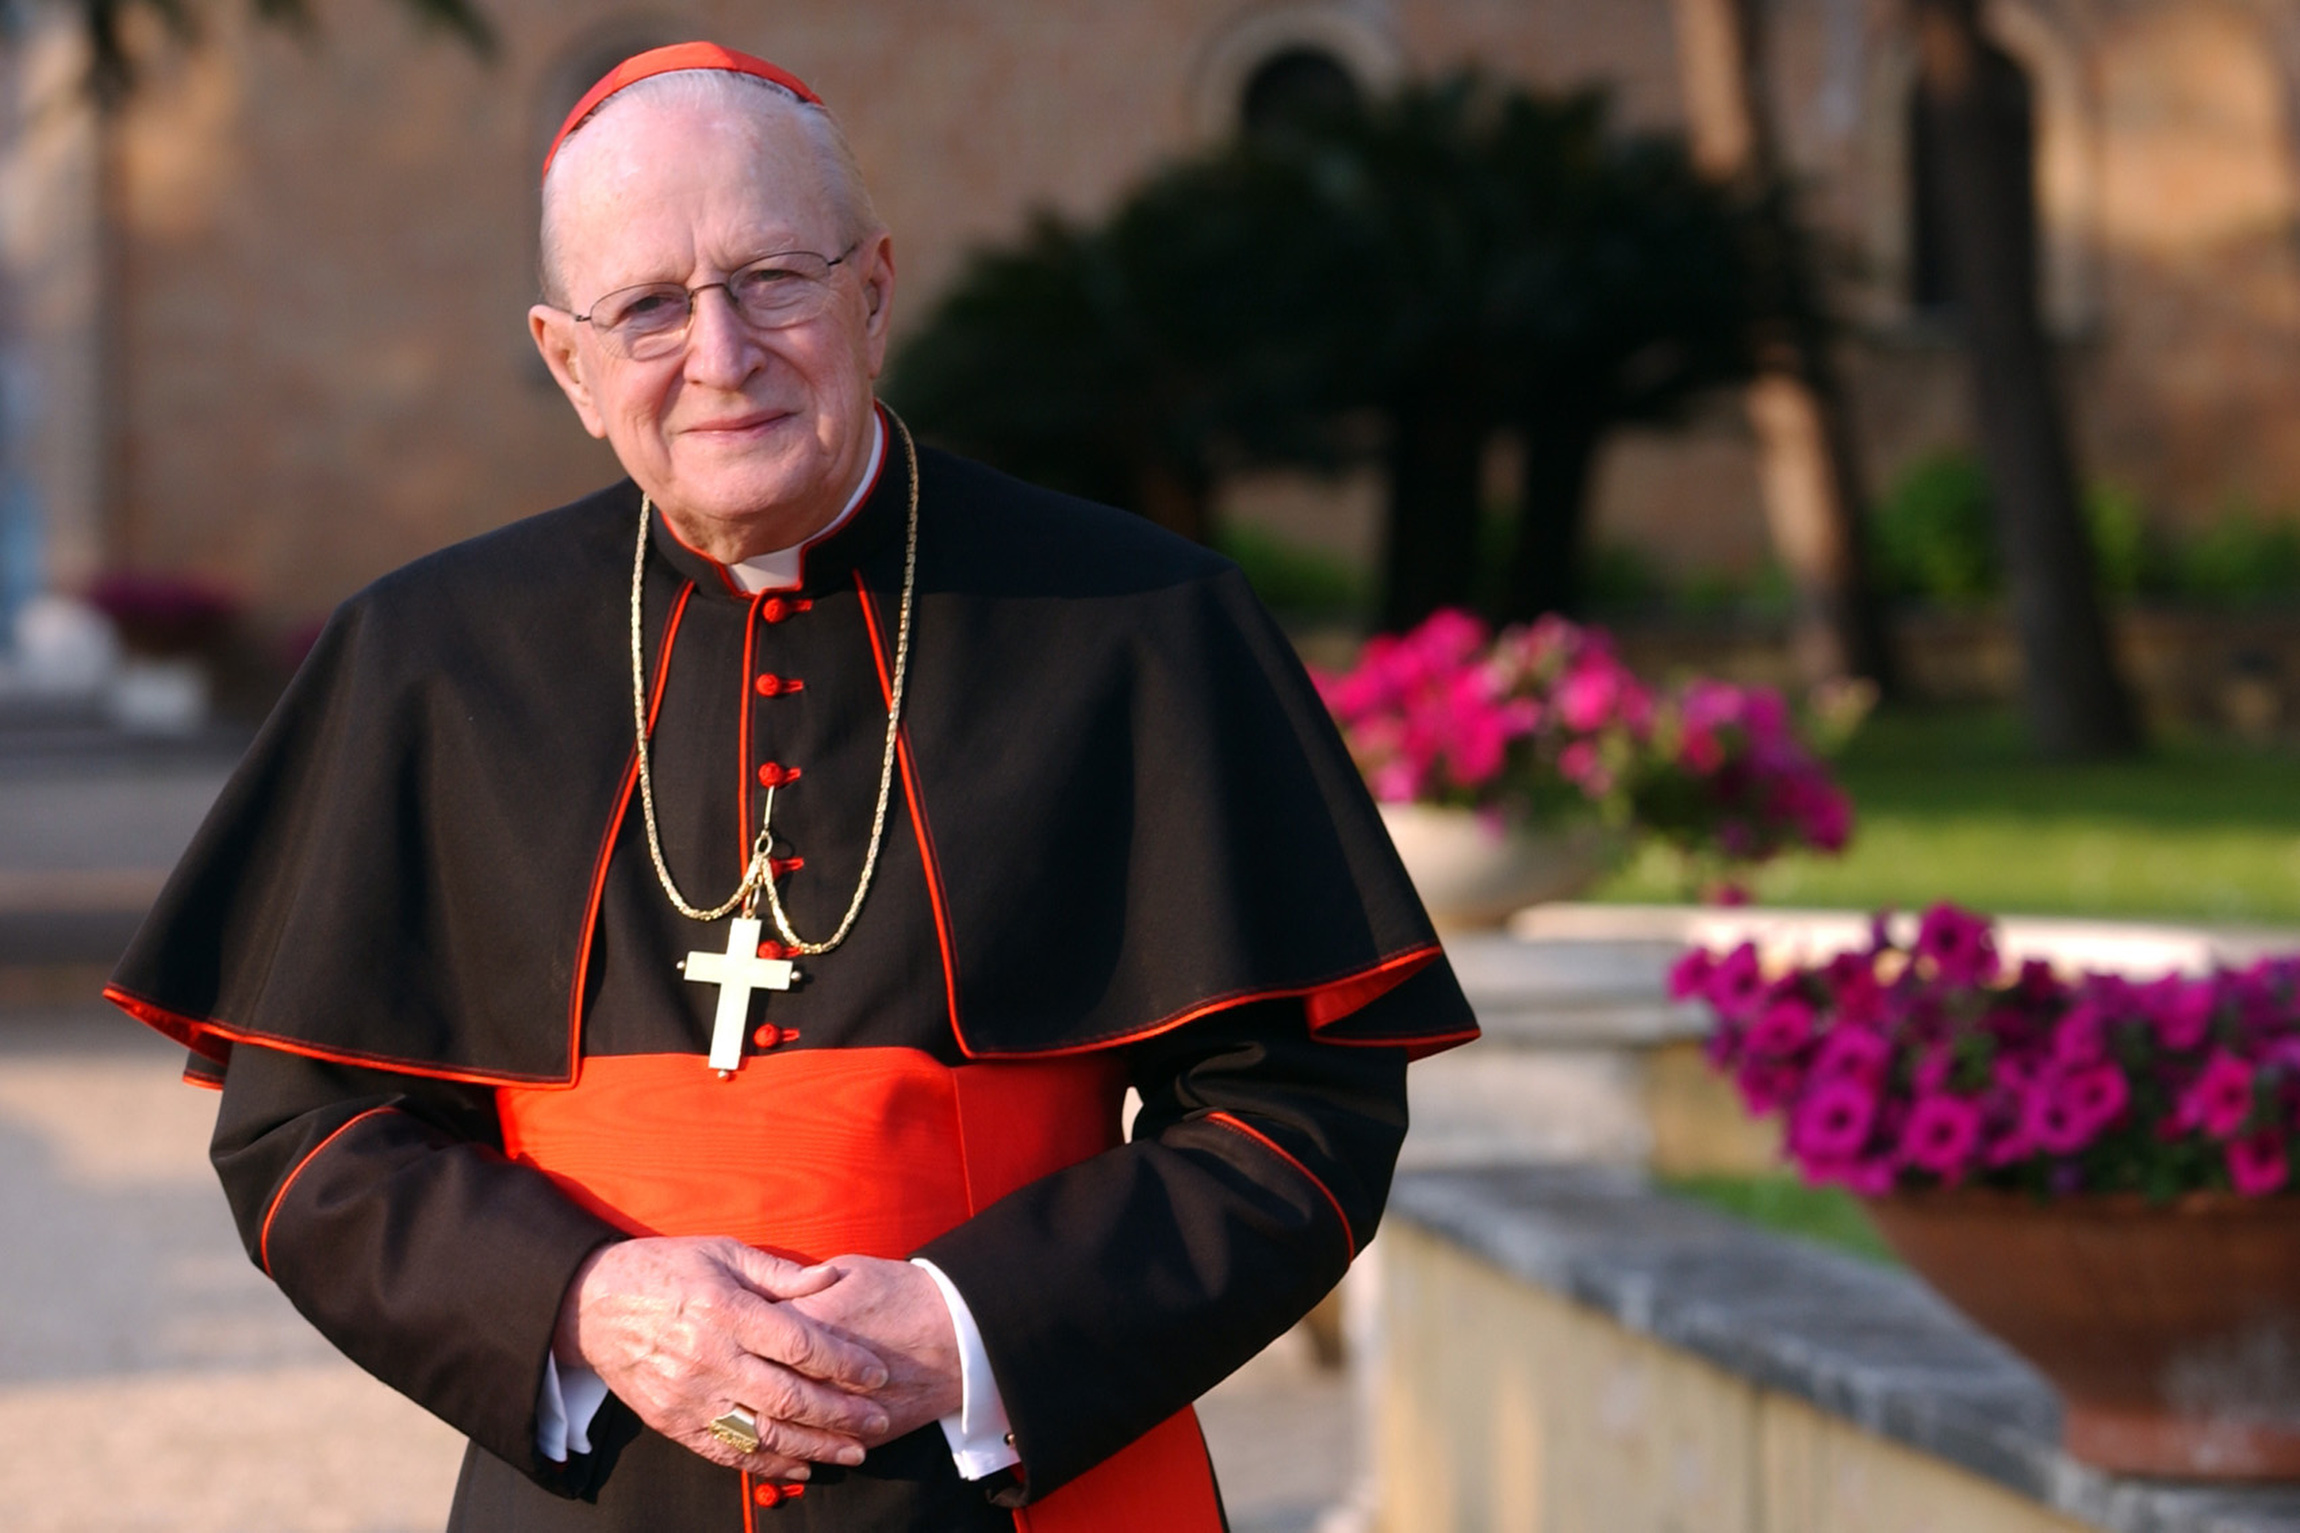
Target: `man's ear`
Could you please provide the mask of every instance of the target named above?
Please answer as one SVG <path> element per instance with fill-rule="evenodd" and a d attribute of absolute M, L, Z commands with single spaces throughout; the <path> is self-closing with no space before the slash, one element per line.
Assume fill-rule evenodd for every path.
<path fill-rule="evenodd" d="M 605 438 L 605 423 L 584 373 L 584 359 L 578 347 L 574 317 L 563 310 L 539 303 L 529 310 L 530 332 L 550 373 L 566 395 L 587 432 L 595 438 Z"/>
<path fill-rule="evenodd" d="M 865 337 L 871 376 L 876 377 L 883 367 L 887 347 L 896 279 L 895 266 L 891 237 L 883 231 L 872 237 L 860 265 L 865 307 Z"/>

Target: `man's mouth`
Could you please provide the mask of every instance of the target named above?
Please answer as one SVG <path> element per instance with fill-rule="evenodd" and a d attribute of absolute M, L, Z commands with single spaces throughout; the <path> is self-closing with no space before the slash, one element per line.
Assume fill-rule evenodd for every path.
<path fill-rule="evenodd" d="M 781 410 L 763 410 L 691 424 L 684 428 L 686 433 L 727 437 L 760 432 L 790 418 L 792 412 Z"/>

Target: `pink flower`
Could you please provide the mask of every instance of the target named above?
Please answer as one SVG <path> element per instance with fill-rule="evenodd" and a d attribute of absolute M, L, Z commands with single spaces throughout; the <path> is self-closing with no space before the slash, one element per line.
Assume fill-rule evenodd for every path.
<path fill-rule="evenodd" d="M 2247 1196 L 2265 1196 L 2279 1191 L 2288 1181 L 2289 1167 L 2287 1147 L 2278 1131 L 2266 1130 L 2231 1141 L 2225 1148 L 2226 1163 L 2232 1187 L 2240 1194 Z"/>
<path fill-rule="evenodd" d="M 2074 1154 L 2086 1148 L 2122 1113 L 2130 1098 L 2130 1084 L 2114 1063 L 2102 1062 L 2058 1078 L 2041 1080 L 2027 1093 L 2022 1130 L 2043 1149 L 2054 1154 Z"/>
<path fill-rule="evenodd" d="M 1765 985 L 1755 946 L 1751 943 L 1743 943 L 1718 962 L 1711 971 L 1706 997 L 1724 1017 L 1738 1019 L 1763 995 Z"/>
<path fill-rule="evenodd" d="M 1736 1076 L 1735 1083 L 1748 1110 L 1757 1115 L 1767 1114 L 1786 1104 L 1794 1095 L 1801 1081 L 1801 1074 L 1794 1066 L 1753 1058 L 1745 1062 Z"/>
<path fill-rule="evenodd" d="M 1596 744 L 1587 740 L 1578 740 L 1565 745 L 1558 754 L 1558 770 L 1563 777 L 1593 794 L 1602 794 L 1606 780 L 1601 756 Z"/>
<path fill-rule="evenodd" d="M 2150 1019 L 2165 1047 L 2178 1050 L 2194 1049 L 2204 1042 L 2217 1004 L 2215 989 L 2210 983 L 2187 983 L 2175 976 L 2149 987 L 2144 997 Z"/>
<path fill-rule="evenodd" d="M 1817 1081 L 1841 1078 L 1854 1080 L 1873 1087 L 1881 1083 L 1892 1058 L 1892 1046 L 1883 1036 L 1863 1028 L 1838 1025 L 1829 1030 L 1811 1066 L 1811 1077 Z"/>
<path fill-rule="evenodd" d="M 1918 956 L 1930 961 L 1942 983 L 1958 986 L 1985 982 L 1995 976 L 1999 967 L 1990 922 L 1944 902 L 1931 907 L 1921 919 L 1915 950 Z"/>
<path fill-rule="evenodd" d="M 1624 690 L 1622 676 L 1615 666 L 1603 660 L 1579 665 L 1567 676 L 1555 696 L 1560 716 L 1568 729 L 1585 734 L 1595 732 L 1611 722 L 1621 702 Z"/>
<path fill-rule="evenodd" d="M 1684 1001 L 1704 996 L 1717 966 L 1717 959 L 1706 948 L 1689 948 L 1672 966 L 1668 975 L 1668 992 L 1673 1000 Z"/>
<path fill-rule="evenodd" d="M 2254 1068 L 2223 1050 L 2215 1052 L 2184 1096 L 2178 1110 L 2180 1119 L 2217 1138 L 2227 1138 L 2241 1130 L 2254 1105 Z"/>
<path fill-rule="evenodd" d="M 1798 1103 L 1790 1127 L 1790 1147 L 1795 1155 L 1827 1161 L 1850 1156 L 1863 1145 L 1876 1119 L 1878 1104 L 1877 1092 L 1857 1081 L 1842 1078 L 1823 1082 Z"/>
<path fill-rule="evenodd" d="M 1872 1026 L 1884 1023 L 1889 1011 L 1889 995 L 1870 967 L 1864 965 L 1846 974 L 1837 982 L 1835 996 L 1836 1010 L 1841 1021 L 1858 1026 Z"/>
<path fill-rule="evenodd" d="M 1815 1019 L 1813 1009 L 1809 1003 L 1794 997 L 1781 997 L 1768 1004 L 1749 1026 L 1745 1038 L 1747 1048 L 1752 1055 L 1777 1056 L 1793 1053 L 1811 1038 Z"/>
<path fill-rule="evenodd" d="M 2052 1046 L 2054 1061 L 2063 1068 L 2075 1068 L 2101 1059 L 2105 1052 L 2104 1020 L 2099 1008 L 2089 1003 L 2080 1002 L 2066 1013 L 2054 1029 Z"/>
<path fill-rule="evenodd" d="M 1949 1095 L 1930 1095 L 1918 1101 L 1910 1113 L 1900 1141 L 1899 1154 L 1910 1165 L 1952 1181 L 1962 1178 L 1978 1145 L 1982 1126 L 1980 1109 L 1966 1099 Z"/>

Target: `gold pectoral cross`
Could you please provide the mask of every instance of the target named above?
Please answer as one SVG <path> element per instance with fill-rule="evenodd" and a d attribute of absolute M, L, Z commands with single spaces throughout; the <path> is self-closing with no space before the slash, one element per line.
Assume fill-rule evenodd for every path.
<path fill-rule="evenodd" d="M 730 923 L 726 952 L 692 951 L 679 966 L 688 981 L 719 985 L 708 1066 L 726 1078 L 740 1066 L 753 993 L 760 990 L 789 991 L 795 968 L 790 961 L 758 957 L 762 922 L 751 917 L 735 917 Z"/>

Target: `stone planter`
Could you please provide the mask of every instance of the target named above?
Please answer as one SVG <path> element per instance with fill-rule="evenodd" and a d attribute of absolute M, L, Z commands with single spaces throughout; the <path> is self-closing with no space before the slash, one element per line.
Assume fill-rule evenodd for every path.
<path fill-rule="evenodd" d="M 2074 1457 L 2119 1473 L 2231 1480 L 2300 1479 L 2300 1199 L 2197 1195 L 2168 1206 L 2152 1206 L 2135 1196 L 2077 1198 L 2047 1203 L 1996 1191 L 1888 1195 L 1868 1203 L 1881 1233 L 1908 1264 L 1954 1305 L 2033 1364 L 2063 1398 L 2065 1450 Z"/>
<path fill-rule="evenodd" d="M 1433 922 L 1444 932 L 1499 928 L 1514 911 L 1532 904 L 1574 897 L 1586 891 L 1606 869 L 1611 839 L 1595 825 L 1556 831 L 1505 829 L 1470 810 L 1419 804 L 1380 804 L 1382 818 Z"/>

